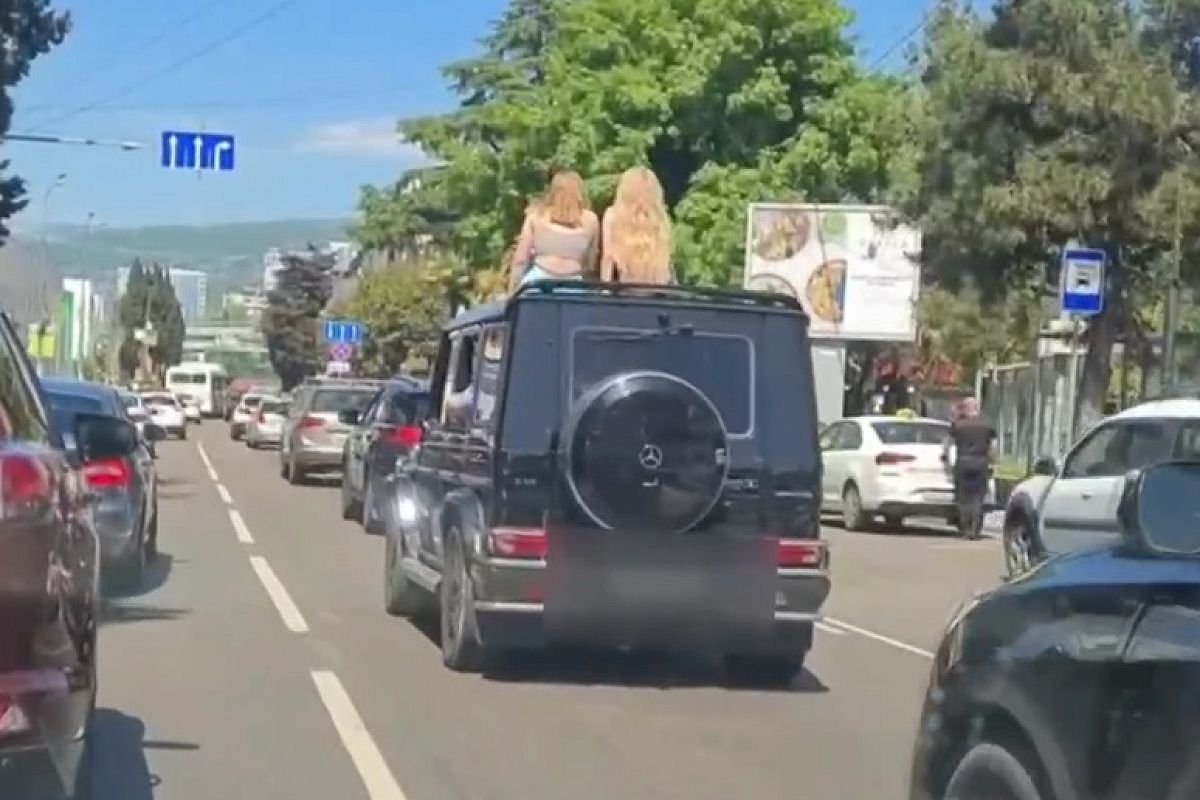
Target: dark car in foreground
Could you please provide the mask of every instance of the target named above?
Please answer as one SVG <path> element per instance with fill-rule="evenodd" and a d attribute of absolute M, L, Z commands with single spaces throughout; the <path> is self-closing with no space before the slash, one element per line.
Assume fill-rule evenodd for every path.
<path fill-rule="evenodd" d="M 38 381 L 6 314 L 0 311 L 0 797 L 21 800 L 64 796 L 82 798 L 88 794 L 90 724 L 96 696 L 96 644 L 100 602 L 99 579 L 99 545 L 94 523 L 94 496 L 85 483 L 81 466 L 128 456 L 137 445 L 137 432 L 129 421 L 106 415 L 77 414 L 71 430 L 57 431 Z M 74 442 L 74 454 L 63 448 L 64 434 Z"/>
<path fill-rule="evenodd" d="M 443 661 L 454 670 L 476 669 L 495 651 L 557 643 L 715 652 L 737 680 L 786 684 L 801 670 L 830 584 L 828 555 L 819 527 L 821 465 L 806 318 L 795 299 L 762 293 L 625 285 L 547 284 L 524 288 L 507 301 L 478 307 L 454 319 L 440 338 L 423 441 L 395 479 L 394 516 L 386 542 L 385 601 L 390 613 L 417 614 L 431 598 L 438 604 Z"/>
<path fill-rule="evenodd" d="M 421 425 L 428 410 L 429 392 L 426 383 L 407 378 L 398 378 L 387 383 L 361 414 L 357 408 L 347 408 L 340 415 L 341 423 L 354 426 L 346 441 L 343 457 L 341 488 L 341 506 L 343 519 L 360 519 L 365 530 L 372 533 L 379 531 L 382 514 L 379 501 L 384 483 L 394 472 L 398 459 L 409 456 L 420 441 L 422 434 Z"/>
<path fill-rule="evenodd" d="M 102 566 L 114 585 L 126 591 L 140 586 L 145 568 L 157 555 L 158 527 L 158 499 L 157 472 L 152 444 L 165 438 L 166 431 L 155 423 L 144 422 L 135 450 L 124 456 L 83 463 L 83 474 L 88 487 L 98 497 L 94 512 L 101 545 Z M 110 386 L 86 381 L 60 378 L 46 378 L 42 384 L 55 427 L 64 433 L 64 444 L 69 454 L 77 455 L 77 446 L 71 433 L 80 414 L 96 414 L 131 421 L 119 391 Z"/>
<path fill-rule="evenodd" d="M 1121 539 L 1051 558 L 1003 586 L 968 601 L 951 622 L 938 649 L 918 731 L 910 795 L 913 800 L 944 798 L 955 800 L 1073 800 L 1087 798 L 1166 800 L 1200 797 L 1200 461 L 1157 463 L 1125 479 L 1118 510 Z"/>

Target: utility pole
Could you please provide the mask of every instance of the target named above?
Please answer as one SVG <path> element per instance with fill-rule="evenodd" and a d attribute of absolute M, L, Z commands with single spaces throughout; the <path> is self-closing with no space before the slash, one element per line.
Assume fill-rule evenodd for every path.
<path fill-rule="evenodd" d="M 1164 319 L 1163 372 L 1163 384 L 1168 397 L 1175 392 L 1177 381 L 1176 356 L 1176 341 L 1178 325 L 1182 253 L 1182 183 L 1177 188 L 1174 207 L 1174 230 L 1171 271 L 1168 283 Z"/>

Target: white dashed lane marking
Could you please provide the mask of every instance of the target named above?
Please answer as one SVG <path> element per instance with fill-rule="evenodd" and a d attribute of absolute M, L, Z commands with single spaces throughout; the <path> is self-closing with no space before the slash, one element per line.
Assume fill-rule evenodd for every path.
<path fill-rule="evenodd" d="M 399 785 L 357 711 L 349 695 L 335 673 L 331 671 L 313 671 L 311 674 L 319 696 L 331 718 L 338 735 L 351 758 L 371 800 L 406 800 L 406 796 Z"/>
<path fill-rule="evenodd" d="M 307 633 L 309 629 L 306 621 L 284 586 L 265 558 L 258 556 L 250 556 L 251 565 L 286 626 L 291 631 L 295 633 Z"/>

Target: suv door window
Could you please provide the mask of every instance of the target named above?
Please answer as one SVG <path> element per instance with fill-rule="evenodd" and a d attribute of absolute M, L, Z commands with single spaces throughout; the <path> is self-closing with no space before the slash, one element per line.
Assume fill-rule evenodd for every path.
<path fill-rule="evenodd" d="M 863 439 L 861 430 L 856 422 L 844 422 L 840 426 L 833 444 L 832 449 L 839 451 L 851 451 L 858 450 L 862 445 Z"/>
<path fill-rule="evenodd" d="M 496 325 L 487 328 L 484 333 L 478 367 L 478 390 L 474 420 L 476 427 L 491 428 L 500 389 L 501 369 L 504 353 L 506 334 L 506 326 Z"/>
<path fill-rule="evenodd" d="M 1103 425 L 1083 441 L 1068 458 L 1063 471 L 1063 478 L 1100 477 L 1112 477 L 1119 476 L 1130 470 L 1143 467 L 1167 457 L 1172 449 L 1169 426 L 1163 420 L 1120 420 Z"/>
<path fill-rule="evenodd" d="M 1181 425 L 1173 451 L 1173 457 L 1182 460 L 1195 460 L 1200 459 L 1200 421 L 1187 421 Z"/>
<path fill-rule="evenodd" d="M 45 444 L 50 444 L 50 430 L 39 401 L 35 393 L 35 380 L 21 354 L 20 347 L 5 319 L 0 318 L 0 437 Z"/>
<path fill-rule="evenodd" d="M 475 370 L 477 331 L 457 333 L 452 339 L 452 352 L 443 395 L 444 398 L 441 419 L 443 426 L 450 429 L 465 430 L 470 424 L 474 411 Z"/>

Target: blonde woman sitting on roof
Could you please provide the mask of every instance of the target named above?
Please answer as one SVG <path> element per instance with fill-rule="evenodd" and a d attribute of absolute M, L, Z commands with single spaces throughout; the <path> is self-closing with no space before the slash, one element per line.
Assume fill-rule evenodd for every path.
<path fill-rule="evenodd" d="M 602 237 L 601 280 L 608 282 L 663 284 L 673 283 L 671 264 L 671 222 L 665 206 L 663 189 L 654 173 L 648 168 L 640 166 L 629 169 L 621 176 L 612 205 L 604 215 Z"/>
<path fill-rule="evenodd" d="M 511 271 L 513 286 L 544 280 L 582 279 L 594 270 L 597 249 L 599 224 L 596 215 L 590 210 L 584 184 L 579 175 L 571 170 L 555 173 L 542 201 L 530 206 L 514 250 Z"/>

